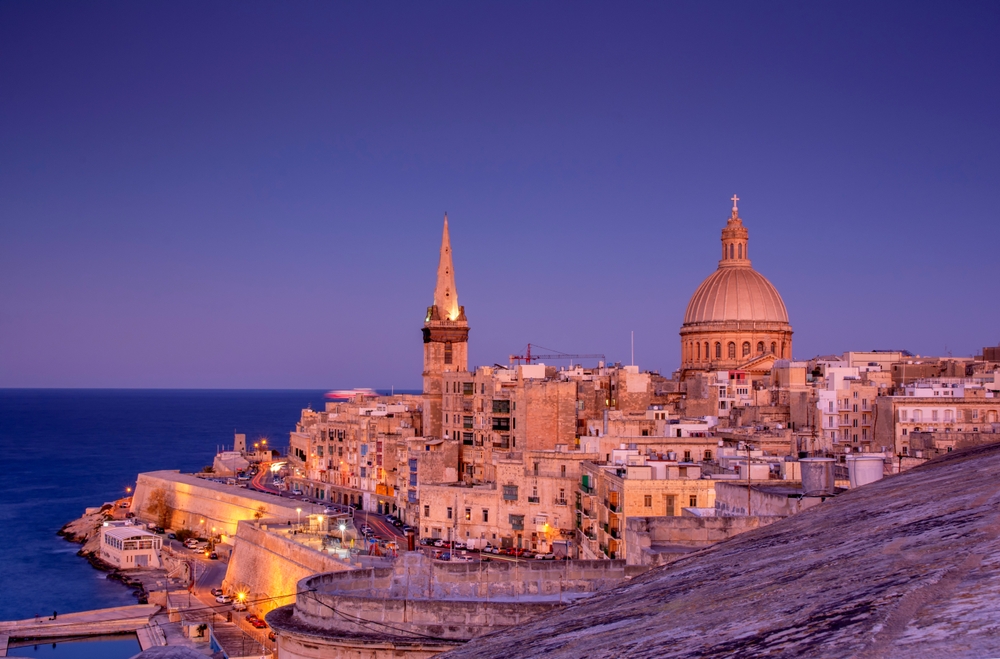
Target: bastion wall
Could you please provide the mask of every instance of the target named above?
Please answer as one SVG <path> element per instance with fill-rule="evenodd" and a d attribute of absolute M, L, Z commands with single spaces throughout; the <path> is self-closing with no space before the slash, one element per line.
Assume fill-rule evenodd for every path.
<path fill-rule="evenodd" d="M 268 520 L 262 520 L 261 524 L 245 521 L 240 523 L 234 540 L 233 551 L 222 587 L 227 592 L 245 592 L 252 611 L 262 615 L 279 606 L 294 603 L 298 582 L 317 573 L 328 573 L 349 570 L 350 566 L 327 555 L 265 530 Z"/>
<path fill-rule="evenodd" d="M 214 527 L 216 535 L 235 535 L 238 523 L 243 520 L 252 520 L 259 516 L 287 521 L 299 519 L 296 508 L 302 508 L 301 516 L 323 513 L 322 507 L 218 483 L 175 471 L 159 471 L 139 474 L 130 509 L 141 521 L 153 523 L 159 521 L 158 506 L 159 492 L 172 510 L 168 527 L 176 529 L 192 529 L 208 537 Z"/>

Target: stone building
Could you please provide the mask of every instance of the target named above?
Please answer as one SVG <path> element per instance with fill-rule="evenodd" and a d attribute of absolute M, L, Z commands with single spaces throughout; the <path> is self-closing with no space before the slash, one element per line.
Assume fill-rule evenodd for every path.
<path fill-rule="evenodd" d="M 753 362 L 763 358 L 790 359 L 792 355 L 792 329 L 784 302 L 775 288 L 767 279 L 752 268 L 748 250 L 748 232 L 738 214 L 736 202 L 738 198 L 734 196 L 731 216 L 722 232 L 722 257 L 716 271 L 703 281 L 693 295 L 688 305 L 680 332 L 681 342 L 681 372 L 746 368 Z"/>

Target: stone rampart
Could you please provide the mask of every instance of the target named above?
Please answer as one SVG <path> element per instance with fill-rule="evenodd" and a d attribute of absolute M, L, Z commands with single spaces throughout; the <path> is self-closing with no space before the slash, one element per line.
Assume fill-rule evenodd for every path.
<path fill-rule="evenodd" d="M 628 548 L 627 558 L 629 565 L 654 566 L 670 562 L 700 548 L 707 547 L 745 532 L 762 527 L 784 518 L 780 516 L 704 517 L 683 516 L 679 517 L 640 517 L 627 519 L 624 537 Z"/>
<path fill-rule="evenodd" d="M 279 606 L 292 603 L 300 581 L 318 573 L 329 573 L 350 570 L 351 566 L 328 555 L 297 543 L 290 539 L 266 530 L 264 525 L 245 521 L 240 523 L 234 541 L 232 554 L 222 588 L 227 592 L 245 592 L 252 611 L 263 614 Z"/>
<path fill-rule="evenodd" d="M 168 527 L 178 529 L 185 528 L 209 535 L 214 527 L 217 535 L 235 535 L 238 522 L 262 516 L 283 520 L 295 520 L 299 518 L 298 507 L 303 516 L 322 513 L 323 507 L 211 481 L 175 471 L 159 471 L 139 474 L 131 509 L 141 521 L 158 523 L 161 519 L 158 508 L 165 502 L 171 511 Z"/>

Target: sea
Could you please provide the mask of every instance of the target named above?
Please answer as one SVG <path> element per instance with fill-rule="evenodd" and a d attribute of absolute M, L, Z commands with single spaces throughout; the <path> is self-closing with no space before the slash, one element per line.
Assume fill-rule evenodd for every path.
<path fill-rule="evenodd" d="M 28 390 L 0 389 L 0 527 L 4 535 L 0 543 L 0 621 L 137 603 L 130 591 L 76 554 L 80 547 L 56 535 L 64 524 L 82 515 L 85 509 L 126 496 L 126 488 L 133 487 L 139 472 L 169 469 L 193 472 L 211 464 L 218 447 L 232 447 L 234 433 L 245 433 L 249 444 L 264 437 L 276 449 L 287 447 L 289 435 L 304 408 L 323 409 L 324 390 Z M 44 647 L 36 647 L 37 656 L 48 656 Z"/>

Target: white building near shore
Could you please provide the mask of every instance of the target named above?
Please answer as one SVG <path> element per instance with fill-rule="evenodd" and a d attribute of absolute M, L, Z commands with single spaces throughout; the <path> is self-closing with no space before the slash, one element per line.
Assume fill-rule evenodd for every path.
<path fill-rule="evenodd" d="M 160 536 L 132 525 L 115 525 L 107 524 L 101 528 L 101 537 L 100 556 L 102 560 L 120 569 L 149 568 L 158 568 L 162 566 L 160 555 L 162 540 Z"/>

